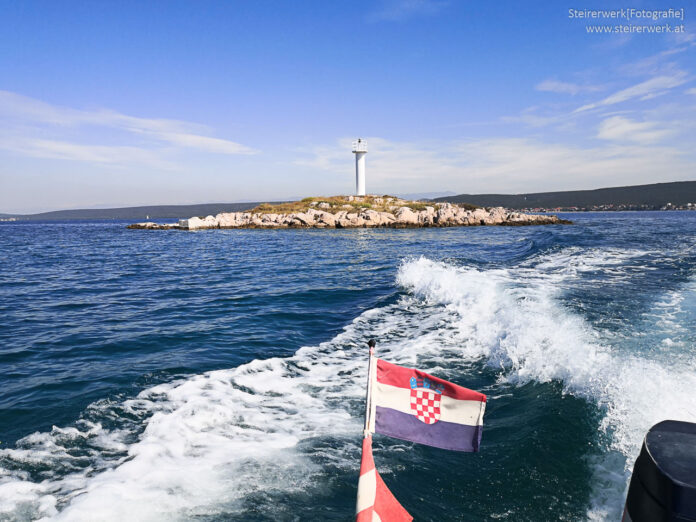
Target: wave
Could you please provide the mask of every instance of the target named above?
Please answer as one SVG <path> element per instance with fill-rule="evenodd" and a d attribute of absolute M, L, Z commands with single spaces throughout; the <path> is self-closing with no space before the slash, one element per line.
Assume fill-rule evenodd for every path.
<path fill-rule="evenodd" d="M 596 463 L 598 488 L 588 515 L 590 519 L 617 519 L 621 512 L 627 478 L 646 431 L 655 423 L 665 419 L 694 420 L 696 416 L 695 375 L 690 367 L 684 368 L 682 360 L 672 361 L 619 351 L 604 343 L 601 334 L 579 316 L 563 308 L 558 298 L 565 282 L 574 278 L 577 270 L 604 270 L 608 267 L 624 276 L 620 261 L 640 256 L 641 252 L 575 253 L 564 252 L 547 256 L 536 266 L 545 268 L 532 274 L 528 268 L 481 271 L 453 266 L 423 258 L 403 263 L 398 276 L 399 283 L 427 302 L 440 304 L 457 317 L 454 321 L 466 357 L 483 359 L 487 365 L 501 370 L 500 379 L 516 384 L 557 381 L 563 384 L 565 391 L 591 401 L 603 410 L 604 416 L 600 427 L 609 437 L 606 458 Z M 634 340 L 641 343 L 644 332 L 637 331 Z"/>

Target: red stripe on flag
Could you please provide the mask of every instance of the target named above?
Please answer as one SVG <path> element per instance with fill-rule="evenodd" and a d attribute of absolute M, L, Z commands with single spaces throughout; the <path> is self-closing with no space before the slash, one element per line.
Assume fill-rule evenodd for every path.
<path fill-rule="evenodd" d="M 360 471 L 360 475 L 362 475 L 373 469 L 375 469 L 375 465 L 372 452 L 372 440 L 371 436 L 363 438 L 362 447 L 362 453 Z"/>
<path fill-rule="evenodd" d="M 411 522 L 413 519 L 407 511 L 400 504 L 389 490 L 379 474 L 376 470 L 372 454 L 372 438 L 369 436 L 363 439 L 360 475 L 362 480 L 363 476 L 374 471 L 376 480 L 369 485 L 375 489 L 368 491 L 360 489 L 368 485 L 359 482 L 358 490 L 358 495 L 365 495 L 371 498 L 371 494 L 374 494 L 374 503 L 363 507 L 356 515 L 356 522 L 373 522 L 373 513 L 377 514 L 383 522 Z M 360 510 L 360 499 L 358 502 Z"/>
<path fill-rule="evenodd" d="M 377 367 L 376 378 L 378 382 L 401 388 L 410 389 L 410 384 L 411 378 L 416 378 L 418 382 L 427 378 L 431 384 L 431 389 L 442 387 L 442 394 L 457 400 L 465 400 L 486 402 L 486 395 L 457 385 L 445 380 L 430 375 L 421 371 L 400 366 L 387 362 L 381 359 L 377 359 Z"/>
<path fill-rule="evenodd" d="M 396 499 L 386 485 L 379 474 L 377 474 L 377 488 L 374 510 L 379 516 L 382 521 L 387 522 L 409 522 L 414 519 Z"/>

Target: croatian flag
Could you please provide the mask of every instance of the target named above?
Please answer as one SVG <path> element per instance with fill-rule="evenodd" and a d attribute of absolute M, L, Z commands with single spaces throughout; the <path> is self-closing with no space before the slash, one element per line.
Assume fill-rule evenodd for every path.
<path fill-rule="evenodd" d="M 486 399 L 485 395 L 454 384 L 420 371 L 399 366 L 374 357 L 370 369 L 370 404 L 368 408 L 367 433 L 378 433 L 405 440 L 449 450 L 475 452 L 479 450 Z"/>
<path fill-rule="evenodd" d="M 372 439 L 370 435 L 363 439 L 362 456 L 358 488 L 356 512 L 356 522 L 409 522 L 413 519 L 409 514 L 400 504 L 389 490 L 376 469 L 372 454 Z"/>
<path fill-rule="evenodd" d="M 412 518 L 391 493 L 376 470 L 372 454 L 372 433 L 378 433 L 405 440 L 450 450 L 471 452 L 479 450 L 486 399 L 485 395 L 454 384 L 420 371 L 399 366 L 374 357 L 373 350 L 374 342 L 371 340 L 365 427 L 356 511 L 356 522 L 410 522 Z"/>

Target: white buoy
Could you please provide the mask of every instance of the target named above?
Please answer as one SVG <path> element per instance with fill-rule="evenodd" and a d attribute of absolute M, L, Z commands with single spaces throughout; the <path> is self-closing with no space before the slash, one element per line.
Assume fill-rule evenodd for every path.
<path fill-rule="evenodd" d="M 363 196 L 366 194 L 365 189 L 365 156 L 367 153 L 367 142 L 360 138 L 352 143 L 352 151 L 355 155 L 356 163 L 356 195 Z"/>

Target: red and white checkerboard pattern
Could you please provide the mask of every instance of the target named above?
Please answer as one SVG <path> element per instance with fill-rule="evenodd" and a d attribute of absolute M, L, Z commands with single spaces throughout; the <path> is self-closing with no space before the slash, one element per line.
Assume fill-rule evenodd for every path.
<path fill-rule="evenodd" d="M 427 424 L 432 424 L 436 422 L 440 419 L 440 407 L 441 403 L 440 396 L 441 395 L 429 390 L 428 389 L 411 389 L 411 409 L 419 420 Z"/>

